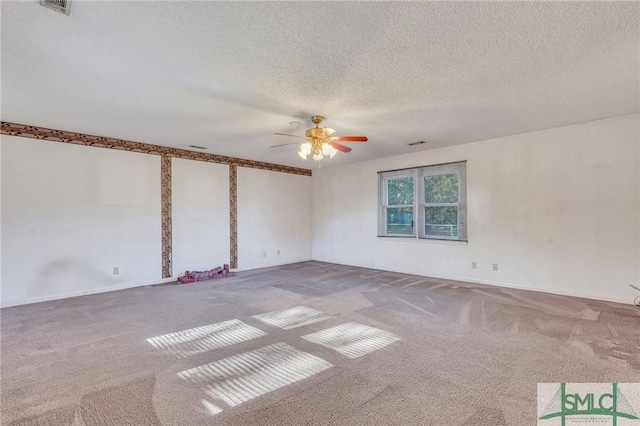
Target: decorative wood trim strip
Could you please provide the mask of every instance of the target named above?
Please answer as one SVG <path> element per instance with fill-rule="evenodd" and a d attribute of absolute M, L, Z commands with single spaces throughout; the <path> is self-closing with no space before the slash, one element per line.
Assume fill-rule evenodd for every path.
<path fill-rule="evenodd" d="M 237 166 L 233 165 L 229 165 L 229 178 L 230 222 L 230 268 L 238 268 L 238 244 L 237 221 Z"/>
<path fill-rule="evenodd" d="M 7 122 L 0 122 L 0 133 L 8 135 L 81 145 L 114 149 L 179 158 L 252 168 L 308 176 L 313 175 L 311 170 L 281 165 L 213 154 L 200 152 L 195 152 L 187 150 L 124 140 L 58 130 Z"/>
<path fill-rule="evenodd" d="M 172 160 L 170 156 L 166 155 L 161 155 L 161 210 L 162 254 L 162 278 L 168 278 L 172 277 L 172 187 L 171 164 Z"/>

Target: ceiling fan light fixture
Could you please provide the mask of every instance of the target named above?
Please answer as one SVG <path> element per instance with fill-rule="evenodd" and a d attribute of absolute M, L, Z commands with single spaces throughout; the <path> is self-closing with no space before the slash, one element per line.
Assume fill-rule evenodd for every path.
<path fill-rule="evenodd" d="M 327 127 L 319 127 L 319 125 L 325 118 L 321 116 L 313 116 L 312 121 L 315 126 L 306 130 L 304 136 L 300 135 L 281 133 L 274 133 L 274 135 L 291 137 L 305 139 L 305 142 L 299 145 L 298 155 L 305 160 L 310 156 L 316 161 L 320 161 L 326 158 L 332 158 L 339 152 L 348 153 L 353 150 L 350 147 L 343 145 L 343 142 L 368 142 L 367 136 L 331 136 L 337 131 Z M 300 142 L 293 142 L 291 143 L 285 143 L 271 146 L 271 148 L 290 145 L 295 145 Z M 291 121 L 290 125 L 294 127 L 299 123 Z"/>

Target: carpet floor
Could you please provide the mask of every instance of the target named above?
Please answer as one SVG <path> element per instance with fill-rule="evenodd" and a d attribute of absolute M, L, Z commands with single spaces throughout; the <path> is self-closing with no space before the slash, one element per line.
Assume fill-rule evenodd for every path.
<path fill-rule="evenodd" d="M 1 309 L 1 421 L 3 425 L 133 425 L 534 425 L 540 413 L 537 402 L 537 383 L 640 382 L 640 309 L 632 306 L 316 262 L 308 262 L 240 273 L 233 278 L 183 285 L 165 284 Z"/>

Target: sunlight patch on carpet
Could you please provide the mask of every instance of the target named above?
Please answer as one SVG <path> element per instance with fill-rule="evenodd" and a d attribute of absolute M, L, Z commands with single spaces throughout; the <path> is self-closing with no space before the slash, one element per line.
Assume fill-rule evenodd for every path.
<path fill-rule="evenodd" d="M 379 349 L 381 349 L 401 339 L 389 332 L 354 322 L 348 323 L 303 336 L 302 338 L 309 341 L 326 347 L 335 350 L 341 354 L 350 358 L 357 358 Z"/>
<path fill-rule="evenodd" d="M 149 338 L 145 340 L 155 348 L 175 356 L 182 358 L 190 356 L 264 336 L 266 334 L 258 329 L 248 325 L 239 320 L 231 320 L 223 322 L 212 324 Z"/>
<path fill-rule="evenodd" d="M 223 359 L 215 362 L 180 372 L 178 376 L 191 383 L 202 387 L 211 399 L 225 403 L 231 408 L 270 392 L 310 377 L 332 367 L 332 364 L 320 358 L 304 352 L 284 343 L 277 343 L 269 346 Z"/>
<path fill-rule="evenodd" d="M 206 400 L 202 399 L 201 402 L 207 413 L 211 415 L 215 415 L 223 411 L 222 410 L 222 409 Z"/>
<path fill-rule="evenodd" d="M 264 323 L 287 330 L 314 323 L 328 319 L 330 316 L 324 313 L 305 306 L 298 306 L 282 310 L 258 315 L 252 317 Z"/>

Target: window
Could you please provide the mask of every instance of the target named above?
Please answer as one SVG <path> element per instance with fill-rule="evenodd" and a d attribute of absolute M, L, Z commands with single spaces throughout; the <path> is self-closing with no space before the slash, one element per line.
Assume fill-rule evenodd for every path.
<path fill-rule="evenodd" d="M 400 173 L 392 172 L 387 172 L 383 178 L 383 199 L 382 214 L 384 218 L 384 234 L 388 235 L 405 236 L 411 236 L 415 234 L 414 225 L 415 201 L 415 174 L 404 171 Z"/>
<path fill-rule="evenodd" d="M 466 240 L 466 162 L 453 163 L 393 171 L 380 172 L 379 235 L 433 239 Z"/>

